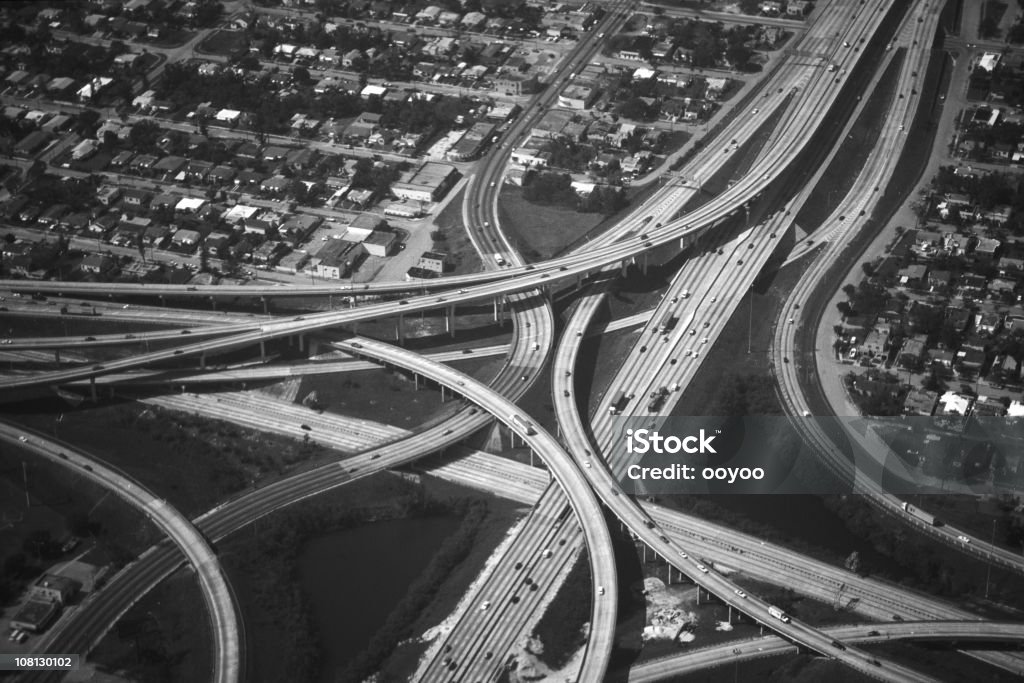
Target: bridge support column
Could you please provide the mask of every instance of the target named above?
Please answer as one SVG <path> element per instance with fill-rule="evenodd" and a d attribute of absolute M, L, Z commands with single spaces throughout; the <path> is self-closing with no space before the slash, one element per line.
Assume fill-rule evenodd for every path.
<path fill-rule="evenodd" d="M 699 606 L 701 603 L 701 590 L 699 586 L 697 588 L 697 593 L 696 604 Z"/>
<path fill-rule="evenodd" d="M 733 615 L 732 606 L 728 604 L 728 615 L 727 619 L 728 623 L 732 624 L 732 619 Z"/>
<path fill-rule="evenodd" d="M 446 330 L 453 339 L 455 336 L 456 323 L 455 318 L 455 306 L 449 306 L 446 310 Z"/>
<path fill-rule="evenodd" d="M 647 252 L 644 252 L 642 259 L 641 271 L 644 276 L 646 276 L 648 272 L 648 257 Z"/>
<path fill-rule="evenodd" d="M 210 299 L 211 304 L 213 312 L 214 311 L 216 311 L 216 302 L 215 298 L 211 296 Z"/>
<path fill-rule="evenodd" d="M 205 370 L 206 368 L 206 353 L 204 350 L 201 354 L 200 359 L 200 368 Z"/>
<path fill-rule="evenodd" d="M 263 306 L 263 311 L 266 315 L 269 311 L 269 299 L 266 297 L 261 297 L 261 299 Z"/>
<path fill-rule="evenodd" d="M 396 339 L 399 345 L 404 345 L 405 338 L 404 325 L 404 315 L 399 315 L 396 322 Z"/>
<path fill-rule="evenodd" d="M 620 276 L 625 277 L 628 272 L 629 261 L 624 259 L 621 263 Z"/>
<path fill-rule="evenodd" d="M 309 352 L 311 356 L 316 356 L 319 352 L 319 341 L 315 338 L 310 340 L 309 345 Z"/>
<path fill-rule="evenodd" d="M 300 334 L 298 338 L 299 344 L 299 350 L 300 352 L 305 351 L 305 336 L 304 334 Z"/>
<path fill-rule="evenodd" d="M 444 385 L 441 385 L 441 399 L 442 403 L 446 401 L 446 389 Z"/>
<path fill-rule="evenodd" d="M 643 543 L 642 548 L 642 563 L 646 564 L 647 560 L 647 547 L 646 543 Z"/>
<path fill-rule="evenodd" d="M 55 363 L 59 365 L 61 362 L 60 352 L 59 348 L 54 350 Z"/>
<path fill-rule="evenodd" d="M 260 354 L 261 360 L 262 362 L 266 362 L 266 354 L 265 343 L 264 341 L 260 341 Z"/>
<path fill-rule="evenodd" d="M 503 450 L 501 427 L 500 423 L 495 422 L 495 423 L 491 425 L 485 445 L 485 449 L 496 452 Z"/>
<path fill-rule="evenodd" d="M 493 320 L 498 323 L 498 299 L 494 299 L 493 304 Z"/>
<path fill-rule="evenodd" d="M 419 377 L 417 373 L 413 373 L 414 381 L 414 388 L 417 392 L 419 389 Z"/>
<path fill-rule="evenodd" d="M 95 376 L 90 377 L 90 387 L 91 399 L 93 403 L 97 403 L 97 394 Z"/>

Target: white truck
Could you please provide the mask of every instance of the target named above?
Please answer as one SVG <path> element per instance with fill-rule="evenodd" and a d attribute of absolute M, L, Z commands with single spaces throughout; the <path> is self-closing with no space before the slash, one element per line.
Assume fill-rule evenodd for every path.
<path fill-rule="evenodd" d="M 499 253 L 494 253 L 494 259 L 498 266 L 503 266 L 507 264 L 503 256 Z"/>

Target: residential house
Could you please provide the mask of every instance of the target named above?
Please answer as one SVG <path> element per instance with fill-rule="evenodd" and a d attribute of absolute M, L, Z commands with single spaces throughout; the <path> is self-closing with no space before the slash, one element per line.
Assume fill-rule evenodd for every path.
<path fill-rule="evenodd" d="M 126 208 L 143 208 L 148 204 L 152 196 L 150 192 L 136 188 L 127 188 L 122 191 L 122 205 Z"/>
<path fill-rule="evenodd" d="M 278 195 L 282 195 L 287 192 L 292 181 L 282 175 L 276 175 L 262 181 L 259 189 L 263 192 Z"/>
<path fill-rule="evenodd" d="M 926 265 L 914 264 L 898 270 L 897 277 L 899 286 L 903 288 L 910 288 L 915 289 L 923 287 L 926 282 L 927 270 Z"/>
<path fill-rule="evenodd" d="M 900 350 L 897 360 L 899 366 L 909 370 L 917 370 L 921 365 L 925 357 L 926 349 L 926 337 L 923 335 L 917 335 L 913 337 L 905 340 Z"/>
<path fill-rule="evenodd" d="M 916 388 L 912 388 L 906 395 L 903 406 L 903 411 L 905 415 L 926 416 L 931 416 L 935 409 L 938 398 L 938 392 L 928 391 Z"/>
<path fill-rule="evenodd" d="M 178 229 L 171 238 L 171 248 L 186 253 L 193 253 L 201 241 L 203 236 L 197 230 L 184 229 Z"/>
<path fill-rule="evenodd" d="M 990 335 L 994 335 L 1002 326 L 1002 322 L 1003 318 L 1002 314 L 993 310 L 983 310 L 976 313 L 974 317 L 975 328 L 979 334 Z"/>

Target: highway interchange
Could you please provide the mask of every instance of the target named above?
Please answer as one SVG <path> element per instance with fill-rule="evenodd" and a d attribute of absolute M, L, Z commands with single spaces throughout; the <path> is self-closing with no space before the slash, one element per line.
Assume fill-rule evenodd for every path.
<path fill-rule="evenodd" d="M 334 345 L 353 357 L 383 362 L 442 385 L 466 401 L 446 422 L 415 434 L 355 427 L 345 439 L 330 416 L 304 417 L 317 438 L 353 455 L 336 465 L 312 470 L 229 501 L 194 522 L 207 538 L 217 539 L 257 517 L 347 481 L 401 465 L 449 447 L 498 420 L 543 459 L 553 477 L 505 557 L 477 589 L 489 597 L 489 609 L 468 609 L 419 674 L 425 679 L 475 680 L 503 667 L 506 653 L 537 620 L 546 595 L 556 590 L 577 555 L 585 549 L 595 585 L 590 637 L 578 680 L 604 679 L 612 650 L 618 590 L 609 534 L 599 500 L 638 538 L 696 584 L 789 640 L 883 680 L 933 680 L 925 675 L 855 647 L 864 631 L 821 631 L 794 620 L 786 624 L 769 616 L 765 603 L 740 591 L 726 576 L 699 563 L 715 552 L 699 539 L 698 520 L 680 520 L 622 494 L 619 481 L 624 462 L 610 460 L 615 429 L 603 402 L 589 418 L 577 406 L 574 381 L 579 347 L 603 301 L 609 281 L 628 266 L 645 267 L 648 254 L 674 244 L 692 250 L 604 393 L 605 400 L 621 386 L 634 395 L 625 412 L 644 416 L 647 394 L 669 385 L 686 386 L 788 231 L 801 197 L 785 209 L 763 217 L 753 203 L 782 176 L 818 127 L 863 53 L 849 48 L 870 42 L 890 10 L 890 2 L 830 7 L 819 15 L 787 59 L 767 78 L 743 116 L 736 116 L 680 175 L 709 179 L 774 112 L 782 120 L 741 177 L 725 191 L 682 217 L 678 209 L 698 191 L 686 184 L 668 183 L 614 228 L 571 254 L 542 263 L 525 265 L 499 227 L 497 201 L 509 149 L 558 94 L 549 88 L 481 165 L 467 190 L 463 213 L 470 234 L 490 271 L 416 286 L 418 294 L 405 283 L 371 284 L 357 294 L 349 287 L 202 287 L 128 286 L 116 291 L 118 299 L 276 297 L 331 295 L 367 301 L 344 310 L 279 317 L 214 315 L 183 330 L 86 338 L 18 338 L 6 350 L 73 349 L 158 343 L 166 348 L 48 372 L 5 375 L 0 384 L 8 392 L 108 378 L 113 381 L 160 364 L 197 357 L 204 368 L 208 357 L 229 350 L 249 348 L 283 337 L 311 338 L 359 321 L 393 318 L 439 309 L 454 317 L 455 306 L 486 302 L 509 307 L 515 327 L 504 366 L 487 386 L 419 354 L 364 337 L 350 337 Z M 57 634 L 80 647 L 94 640 L 135 598 L 176 567 L 174 552 L 151 552 L 111 582 L 90 610 L 82 610 Z M 877 198 L 865 188 L 882 183 L 892 171 L 904 123 L 913 114 L 916 98 L 900 98 L 872 158 L 830 224 L 854 227 L 838 215 L 861 216 Z M 811 268 L 785 308 L 774 347 L 789 412 L 797 417 L 807 412 L 794 365 L 797 326 L 787 320 L 822 273 Z M 926 66 L 939 7 L 914 2 L 899 33 L 906 56 L 899 88 L 909 90 L 909 74 Z M 515 402 L 541 376 L 551 350 L 552 396 L 562 433 L 559 440 L 533 424 L 516 423 L 514 416 L 531 419 Z M 563 66 L 557 84 L 592 57 L 602 32 L 622 23 L 632 5 L 622 2 L 584 39 Z M 111 293 L 89 284 L 9 281 L 2 284 L 11 291 L 83 298 Z M 571 285 L 589 287 L 573 310 L 558 344 L 550 298 L 557 288 Z M 229 415 L 228 396 L 213 401 L 167 396 L 213 417 Z M 727 240 L 713 230 L 726 218 L 744 215 L 749 226 Z M 287 413 L 275 428 L 298 437 L 304 434 Z M 681 322 L 664 335 L 657 324 L 672 312 Z M 837 452 L 821 434 L 805 434 L 826 453 Z M 843 231 L 836 228 L 826 254 L 841 249 Z M 883 506 L 895 505 L 874 489 L 863 492 Z M 540 589 L 517 590 L 526 574 Z M 667 671 L 678 673 L 699 665 L 689 660 Z M 218 675 L 238 676 L 237 668 L 217 666 Z M 1006 566 L 1020 570 L 1020 559 L 1010 556 Z M 997 552 L 978 542 L 973 552 Z M 568 508 L 580 523 L 565 523 Z M 946 632 L 964 637 L 962 624 Z M 494 253 L 512 266 L 499 268 Z M 717 535 L 739 536 L 723 528 Z M 405 293 L 405 299 L 379 299 Z M 842 649 L 833 644 L 848 635 Z M 868 585 L 865 597 L 879 589 Z"/>

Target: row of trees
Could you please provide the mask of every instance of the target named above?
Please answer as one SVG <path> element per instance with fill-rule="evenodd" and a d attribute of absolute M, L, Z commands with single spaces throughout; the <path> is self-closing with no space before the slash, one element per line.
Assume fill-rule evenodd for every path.
<path fill-rule="evenodd" d="M 533 203 L 571 207 L 581 212 L 611 215 L 625 207 L 628 203 L 624 189 L 611 186 L 597 186 L 588 196 L 580 197 L 573 188 L 570 175 L 549 172 L 528 173 L 524 181 L 523 198 Z"/>

